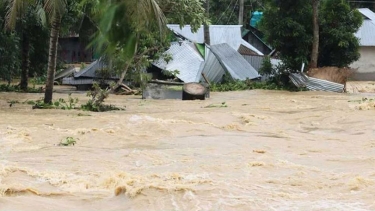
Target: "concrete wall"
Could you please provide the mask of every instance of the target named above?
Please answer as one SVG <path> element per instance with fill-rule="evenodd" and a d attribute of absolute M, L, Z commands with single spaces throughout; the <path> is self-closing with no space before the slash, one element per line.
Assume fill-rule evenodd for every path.
<path fill-rule="evenodd" d="M 350 67 L 359 69 L 357 71 L 352 78 L 353 80 L 370 81 L 375 81 L 375 46 L 367 46 L 365 47 L 360 47 L 359 53 L 360 51 L 361 56 L 359 60 L 350 65 Z"/>

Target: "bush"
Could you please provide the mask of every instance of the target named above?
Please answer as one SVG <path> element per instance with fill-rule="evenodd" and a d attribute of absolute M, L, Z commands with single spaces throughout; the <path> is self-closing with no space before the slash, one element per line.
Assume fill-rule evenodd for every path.
<path fill-rule="evenodd" d="M 92 98 L 86 103 L 87 104 L 81 105 L 81 109 L 84 110 L 88 111 L 101 112 L 113 110 L 125 110 L 112 105 L 106 105 L 104 104 L 104 100 L 108 97 L 109 93 L 107 89 L 105 89 L 103 90 L 98 83 L 94 83 L 93 86 L 93 90 L 89 91 L 86 95 Z M 113 86 L 113 85 L 114 84 L 110 85 Z"/>
<path fill-rule="evenodd" d="M 0 84 L 0 91 L 3 92 L 24 92 L 24 91 L 20 89 L 21 88 L 17 85 Z M 33 87 L 34 88 L 28 87 L 27 93 L 39 93 L 43 92 L 43 90 Z"/>

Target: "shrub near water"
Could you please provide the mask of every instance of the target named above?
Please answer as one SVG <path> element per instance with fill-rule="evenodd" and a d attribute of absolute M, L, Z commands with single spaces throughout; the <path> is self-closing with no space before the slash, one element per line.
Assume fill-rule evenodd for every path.
<path fill-rule="evenodd" d="M 275 90 L 293 90 L 293 88 L 292 87 L 288 87 L 282 86 L 272 82 L 256 82 L 249 80 L 242 81 L 236 80 L 232 80 L 234 81 L 230 81 L 222 83 L 215 83 L 211 84 L 210 89 L 210 91 L 217 92 L 233 91 L 250 90 L 256 89 Z"/>
<path fill-rule="evenodd" d="M 0 92 L 23 92 L 25 91 L 21 90 L 19 86 L 15 85 L 0 84 Z M 40 88 L 30 87 L 28 87 L 27 93 L 39 93 L 43 92 Z"/>

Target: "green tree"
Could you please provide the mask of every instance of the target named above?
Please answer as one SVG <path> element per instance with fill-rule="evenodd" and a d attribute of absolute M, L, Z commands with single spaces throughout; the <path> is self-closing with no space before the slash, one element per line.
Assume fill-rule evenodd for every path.
<path fill-rule="evenodd" d="M 193 28 L 194 31 L 198 30 L 202 23 L 207 22 L 207 17 L 205 17 L 205 10 L 203 6 L 204 0 L 192 0 L 188 1 L 184 0 L 157 0 L 158 3 L 163 13 L 166 17 L 167 23 L 178 23 L 182 26 L 185 24 L 190 24 Z"/>
<path fill-rule="evenodd" d="M 309 60 L 313 37 L 312 22 L 312 8 L 309 0 L 288 0 L 278 1 L 268 0 L 266 8 L 264 12 L 264 16 L 261 21 L 260 27 L 265 36 L 266 41 L 280 52 L 280 57 L 286 67 L 292 70 L 299 70 L 302 64 L 303 63 L 307 63 Z"/>
<path fill-rule="evenodd" d="M 319 65 L 320 67 L 325 66 L 332 66 L 345 67 L 349 65 L 353 62 L 359 59 L 360 55 L 358 51 L 359 49 L 359 41 L 354 35 L 362 24 L 362 16 L 359 11 L 355 9 L 351 9 L 347 2 L 344 0 L 325 0 L 321 8 L 320 16 L 321 18 L 320 24 L 321 29 L 320 36 L 321 36 L 320 43 Z"/>
<path fill-rule="evenodd" d="M 147 78 L 144 70 L 167 49 L 173 36 L 166 28 L 167 21 L 182 25 L 191 24 L 193 31 L 197 30 L 206 20 L 201 0 L 125 0 L 83 0 L 81 6 L 86 8 L 86 15 L 90 22 L 94 23 L 96 31 L 95 37 L 91 44 L 102 56 L 102 59 L 107 63 L 109 68 L 113 75 L 118 75 L 120 79 L 106 91 L 96 89 L 97 92 L 89 104 L 99 107 L 109 93 L 117 88 L 126 77 L 129 79 L 142 84 Z"/>
<path fill-rule="evenodd" d="M 19 43 L 20 39 L 17 34 L 9 31 L 0 30 L 0 41 L 1 39 L 0 46 L 0 78 L 7 81 L 9 85 L 13 78 L 19 74 L 20 63 L 19 56 Z M 5 5 L 0 2 L 0 26 L 5 26 L 5 21 L 3 17 L 5 16 Z"/>
<path fill-rule="evenodd" d="M 265 33 L 267 42 L 278 50 L 285 66 L 292 71 L 296 71 L 300 69 L 302 63 L 308 63 L 311 53 L 311 49 L 313 38 L 312 5 L 310 0 L 289 0 L 277 1 L 269 0 L 267 9 L 261 23 L 261 30 Z M 358 40 L 354 35 L 361 25 L 361 16 L 356 9 L 351 9 L 348 3 L 344 0 L 324 0 L 320 6 L 319 11 L 319 44 L 318 67 L 327 66 L 338 66 L 340 67 L 347 66 L 359 58 L 358 49 Z"/>
<path fill-rule="evenodd" d="M 51 26 L 49 46 L 48 68 L 47 73 L 45 92 L 44 99 L 44 103 L 51 103 L 53 94 L 54 77 L 56 69 L 57 53 L 57 49 L 59 33 L 61 28 L 61 21 L 64 14 L 66 10 L 66 6 L 67 4 L 66 0 L 45 0 L 44 8 L 47 13 L 50 20 Z"/>
<path fill-rule="evenodd" d="M 142 76 L 142 71 L 169 46 L 170 37 L 166 28 L 166 24 L 167 20 L 183 25 L 187 24 L 191 24 L 193 30 L 197 30 L 206 20 L 201 0 L 184 1 L 186 0 L 123 0 L 113 1 L 101 0 L 98 6 L 93 7 L 95 15 L 93 19 L 97 22 L 98 32 L 93 44 L 101 53 L 106 59 L 111 69 L 117 72 L 120 77 L 119 81 L 107 91 L 109 92 L 116 89 L 122 82 L 128 73 L 137 74 Z M 98 101 L 103 101 L 107 95 L 103 95 Z M 164 16 L 164 11 L 167 16 Z"/>
<path fill-rule="evenodd" d="M 53 88 L 55 69 L 56 71 L 57 50 L 58 38 L 61 26 L 61 20 L 66 10 L 67 0 L 30 0 L 26 1 L 18 0 L 7 0 L 7 7 L 8 9 L 6 17 L 6 25 L 10 28 L 14 28 L 18 17 L 22 17 L 25 13 L 25 9 L 32 5 L 36 5 L 38 9 L 38 13 L 44 22 L 48 19 L 51 24 L 51 28 L 50 35 L 48 65 L 46 87 L 44 101 L 46 103 L 51 103 L 52 99 Z M 24 40 L 22 44 L 29 45 L 28 41 Z M 26 60 L 24 66 L 28 68 L 28 60 Z M 28 38 L 25 35 L 24 38 Z M 28 75 L 23 73 L 22 75 Z"/>

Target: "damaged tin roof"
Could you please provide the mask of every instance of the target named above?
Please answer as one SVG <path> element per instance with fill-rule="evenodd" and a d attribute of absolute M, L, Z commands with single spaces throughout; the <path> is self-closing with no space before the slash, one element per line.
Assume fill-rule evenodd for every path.
<path fill-rule="evenodd" d="M 173 71 L 177 70 L 179 72 L 176 76 L 181 80 L 187 83 L 190 82 L 197 82 L 197 76 L 199 72 L 203 66 L 204 60 L 198 51 L 198 50 L 194 49 L 194 45 L 192 43 L 185 41 L 181 42 L 173 42 L 168 50 L 164 54 L 170 55 L 173 59 L 167 63 L 163 57 L 153 63 L 154 65 L 163 70 Z"/>
<path fill-rule="evenodd" d="M 213 45 L 219 44 L 226 43 L 234 49 L 238 50 L 241 45 L 242 45 L 257 53 L 259 56 L 264 54 L 243 39 L 242 40 L 241 25 L 210 25 L 210 44 Z M 204 33 L 203 26 L 200 27 L 197 32 L 193 33 L 189 24 L 180 29 L 180 25 L 174 24 L 168 24 L 167 27 L 176 33 L 180 35 L 193 42 L 200 43 L 204 43 Z"/>
<path fill-rule="evenodd" d="M 291 73 L 290 72 L 289 77 L 291 79 L 292 83 L 298 87 L 305 87 L 310 90 L 315 91 L 322 91 L 337 92 L 341 93 L 344 92 L 344 85 L 342 84 L 336 83 L 329 81 L 315 78 L 311 77 L 308 76 L 303 73 Z"/>
<path fill-rule="evenodd" d="M 240 54 L 230 46 L 225 43 L 221 43 L 223 44 L 213 45 L 211 47 L 211 51 L 222 65 L 228 72 L 232 77 L 234 79 L 242 80 L 259 78 L 260 76 L 256 70 L 243 58 L 241 54 Z"/>

